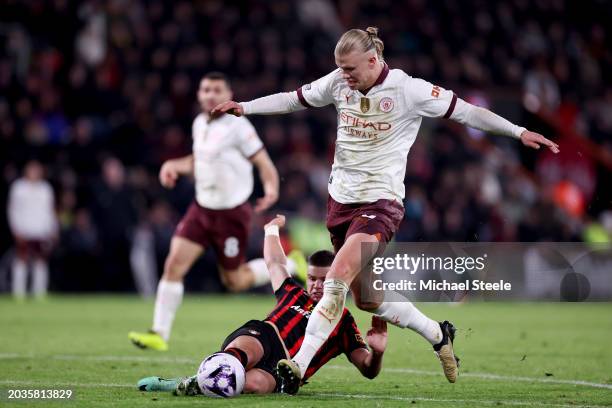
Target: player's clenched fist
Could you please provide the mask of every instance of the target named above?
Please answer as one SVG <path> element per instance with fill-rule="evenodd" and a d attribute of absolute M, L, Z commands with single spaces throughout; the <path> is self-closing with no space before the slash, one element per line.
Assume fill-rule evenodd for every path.
<path fill-rule="evenodd" d="M 264 228 L 266 228 L 274 225 L 279 227 L 280 228 L 284 227 L 285 223 L 286 220 L 284 215 L 278 214 L 277 214 L 275 218 L 274 218 L 265 225 Z"/>
<path fill-rule="evenodd" d="M 162 166 L 159 173 L 159 180 L 163 187 L 168 188 L 174 188 L 177 180 L 179 176 L 178 170 L 172 160 L 167 160 Z"/>
<path fill-rule="evenodd" d="M 244 113 L 242 106 L 238 103 L 233 101 L 228 101 L 217 105 L 212 111 L 211 113 L 214 117 L 223 113 L 228 113 L 234 115 L 238 117 L 243 115 Z"/>

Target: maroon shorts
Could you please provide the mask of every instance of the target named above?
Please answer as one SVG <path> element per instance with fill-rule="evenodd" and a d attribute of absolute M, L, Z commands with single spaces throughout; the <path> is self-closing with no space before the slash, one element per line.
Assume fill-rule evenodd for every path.
<path fill-rule="evenodd" d="M 18 239 L 15 244 L 16 252 L 17 256 L 22 259 L 38 258 L 47 259 L 51 251 L 51 242 L 48 240 L 28 240 Z"/>
<path fill-rule="evenodd" d="M 336 254 L 349 236 L 356 233 L 365 233 L 371 235 L 376 235 L 379 242 L 389 242 L 399 227 L 404 215 L 404 209 L 402 205 L 392 200 L 382 199 L 372 203 L 354 204 L 343 204 L 336 201 L 329 195 L 327 206 L 327 217 L 326 224 L 331 236 L 331 240 Z"/>
<path fill-rule="evenodd" d="M 183 237 L 200 245 L 205 248 L 212 247 L 216 254 L 219 265 L 226 270 L 232 270 L 238 268 L 245 260 L 249 230 L 252 214 L 251 205 L 247 202 L 235 208 L 219 210 L 204 208 L 194 201 L 176 228 L 175 236 Z"/>

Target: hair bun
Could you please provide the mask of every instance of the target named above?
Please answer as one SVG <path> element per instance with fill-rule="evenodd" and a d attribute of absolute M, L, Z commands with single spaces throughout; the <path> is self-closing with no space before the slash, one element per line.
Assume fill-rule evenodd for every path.
<path fill-rule="evenodd" d="M 375 27 L 369 26 L 371 27 L 367 27 L 366 32 L 371 36 L 378 37 L 378 31 L 379 31 L 377 27 Z"/>

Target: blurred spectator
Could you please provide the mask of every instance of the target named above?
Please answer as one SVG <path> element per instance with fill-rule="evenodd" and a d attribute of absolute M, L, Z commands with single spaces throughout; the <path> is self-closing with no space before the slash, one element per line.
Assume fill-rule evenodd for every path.
<path fill-rule="evenodd" d="M 92 213 L 104 252 L 102 263 L 103 275 L 100 279 L 100 284 L 107 289 L 113 289 L 130 281 L 129 253 L 134 229 L 138 220 L 133 193 L 126 183 L 124 166 L 117 158 L 109 157 L 102 162 L 102 177 L 94 182 L 92 188 Z"/>
<path fill-rule="evenodd" d="M 8 219 L 11 231 L 15 242 L 16 252 L 12 267 L 12 294 L 19 299 L 25 297 L 27 291 L 28 273 L 29 266 L 32 270 L 32 293 L 38 297 L 43 297 L 47 292 L 49 277 L 49 273 L 47 261 L 52 245 L 58 234 L 58 224 L 54 206 L 54 195 L 52 187 L 44 178 L 44 169 L 40 162 L 33 160 L 26 163 L 22 177 L 13 182 L 9 191 L 8 208 Z"/>

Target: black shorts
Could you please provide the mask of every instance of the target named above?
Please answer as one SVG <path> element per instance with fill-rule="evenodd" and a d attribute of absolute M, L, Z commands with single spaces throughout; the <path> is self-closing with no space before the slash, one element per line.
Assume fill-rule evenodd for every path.
<path fill-rule="evenodd" d="M 264 351 L 263 358 L 253 367 L 266 371 L 274 377 L 277 385 L 274 392 L 278 392 L 280 384 L 275 373 L 277 364 L 279 360 L 287 358 L 284 348 L 276 332 L 272 326 L 260 320 L 251 320 L 230 334 L 224 341 L 220 349 L 223 350 L 236 338 L 242 336 L 249 336 L 258 339 L 262 346 Z"/>

